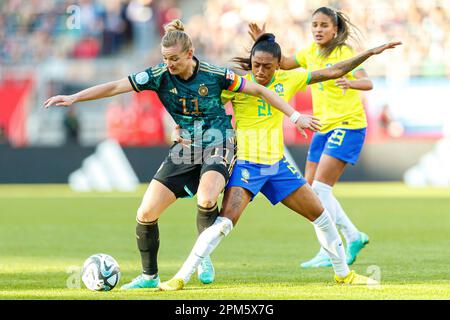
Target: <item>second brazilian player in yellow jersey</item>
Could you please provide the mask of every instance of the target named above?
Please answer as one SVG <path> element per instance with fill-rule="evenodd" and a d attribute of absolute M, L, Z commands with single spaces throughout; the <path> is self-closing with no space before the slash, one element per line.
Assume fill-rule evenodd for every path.
<path fill-rule="evenodd" d="M 364 107 L 361 101 L 360 93 L 358 90 L 350 89 L 344 91 L 340 87 L 336 85 L 334 80 L 329 80 L 324 82 L 318 83 L 312 85 L 313 110 L 315 116 L 321 119 L 322 127 L 320 132 L 328 132 L 336 128 L 351 129 L 361 129 L 367 127 L 367 122 Z M 305 49 L 300 51 L 295 55 L 295 59 L 299 66 L 310 71 L 314 71 L 329 67 L 339 62 L 353 57 L 354 53 L 352 49 L 346 45 L 335 48 L 327 58 L 323 58 L 320 54 L 318 45 L 315 43 Z M 349 80 L 355 80 L 354 72 L 363 69 L 361 66 L 344 76 Z"/>
<path fill-rule="evenodd" d="M 284 114 L 271 106 L 265 100 L 246 94 L 227 91 L 223 91 L 222 96 L 223 102 L 231 101 L 233 106 L 234 114 L 235 114 L 238 150 L 237 155 L 237 159 L 263 164 L 272 164 L 283 158 L 284 147 L 283 140 L 283 124 Z M 311 78 L 311 72 L 276 70 L 269 84 L 265 87 L 275 92 L 286 101 L 290 101 L 297 92 L 305 90 Z M 250 81 L 257 82 L 251 72 L 243 77 Z"/>

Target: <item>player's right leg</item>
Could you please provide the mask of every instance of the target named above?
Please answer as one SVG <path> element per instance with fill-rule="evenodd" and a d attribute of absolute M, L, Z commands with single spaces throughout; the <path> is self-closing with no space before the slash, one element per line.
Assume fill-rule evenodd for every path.
<path fill-rule="evenodd" d="M 159 247 L 159 238 L 158 219 L 165 209 L 179 198 L 188 197 L 193 197 L 197 190 L 199 180 L 200 166 L 189 163 L 178 163 L 173 161 L 172 156 L 172 151 L 175 145 L 171 148 L 171 152 L 161 166 L 151 182 L 144 196 L 137 213 L 137 220 L 136 235 L 138 247 L 141 255 L 143 274 L 130 283 L 122 286 L 123 289 L 154 288 L 158 286 L 160 281 L 158 276 L 157 255 Z"/>
<path fill-rule="evenodd" d="M 176 201 L 176 196 L 170 189 L 157 180 L 153 179 L 147 189 L 145 193 L 140 206 L 137 212 L 137 222 L 136 231 L 137 245 L 141 256 L 142 270 L 142 274 L 130 282 L 122 286 L 121 289 L 156 288 L 160 281 L 158 274 L 157 255 L 159 248 L 159 235 L 158 220 L 160 216 L 166 208 Z"/>

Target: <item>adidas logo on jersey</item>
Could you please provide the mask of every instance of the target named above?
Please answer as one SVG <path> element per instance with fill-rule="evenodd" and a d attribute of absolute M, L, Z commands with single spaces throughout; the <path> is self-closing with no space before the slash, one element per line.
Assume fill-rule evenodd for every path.
<path fill-rule="evenodd" d="M 177 89 L 175 88 L 171 89 L 170 92 L 174 94 L 178 94 Z"/>

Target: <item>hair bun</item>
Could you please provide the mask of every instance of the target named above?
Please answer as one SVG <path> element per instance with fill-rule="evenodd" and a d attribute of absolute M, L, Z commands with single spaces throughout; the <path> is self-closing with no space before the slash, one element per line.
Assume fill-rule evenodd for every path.
<path fill-rule="evenodd" d="M 264 41 L 269 41 L 267 42 L 275 43 L 275 35 L 271 33 L 265 33 L 261 35 L 256 39 L 255 44 Z"/>
<path fill-rule="evenodd" d="M 173 20 L 164 26 L 164 29 L 166 34 L 170 32 L 179 31 L 184 31 L 184 26 L 180 19 L 177 19 Z"/>
<path fill-rule="evenodd" d="M 271 34 L 269 34 L 267 38 L 267 41 L 272 42 L 276 42 L 275 39 L 275 35 Z"/>

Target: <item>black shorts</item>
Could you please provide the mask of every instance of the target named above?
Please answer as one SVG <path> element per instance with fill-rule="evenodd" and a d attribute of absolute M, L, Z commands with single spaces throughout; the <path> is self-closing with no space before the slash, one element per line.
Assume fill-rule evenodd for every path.
<path fill-rule="evenodd" d="M 160 182 L 172 191 L 177 198 L 193 197 L 197 192 L 201 176 L 208 171 L 216 171 L 223 175 L 226 184 L 230 177 L 236 158 L 236 146 L 234 142 L 234 138 L 228 140 L 227 144 L 196 149 L 187 147 L 179 143 L 174 143 L 170 149 L 169 154 L 163 162 L 153 178 Z"/>

